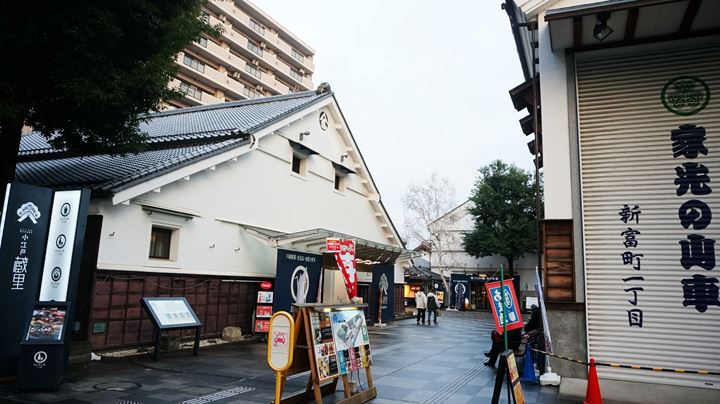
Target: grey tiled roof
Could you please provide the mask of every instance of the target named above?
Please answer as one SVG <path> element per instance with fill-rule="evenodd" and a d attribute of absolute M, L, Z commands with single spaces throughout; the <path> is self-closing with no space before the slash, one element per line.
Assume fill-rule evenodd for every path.
<path fill-rule="evenodd" d="M 185 165 L 248 142 L 247 136 L 319 101 L 332 96 L 331 91 L 319 95 L 313 91 L 174 110 L 148 115 L 149 121 L 140 128 L 149 135 L 146 151 L 123 156 L 103 155 L 74 156 L 62 151 L 54 150 L 38 132 L 22 136 L 16 171 L 16 179 L 21 182 L 44 186 L 57 187 L 87 186 L 97 191 L 114 192 L 144 181 L 167 170 Z"/>

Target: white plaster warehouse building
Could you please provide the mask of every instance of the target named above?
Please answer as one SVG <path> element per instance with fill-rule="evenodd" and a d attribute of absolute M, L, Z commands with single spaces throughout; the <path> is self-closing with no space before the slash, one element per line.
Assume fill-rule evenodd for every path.
<path fill-rule="evenodd" d="M 509 15 L 526 81 L 510 92 L 517 110 L 527 109 L 530 115 L 521 121 L 525 134 L 535 133 L 544 176 L 543 264 L 553 342 L 557 353 L 584 359 L 591 356 L 600 361 L 651 367 L 720 372 L 718 328 L 720 313 L 717 285 L 720 269 L 715 263 L 715 243 L 720 236 L 718 221 L 710 217 L 720 209 L 719 191 L 713 189 L 720 169 L 720 2 L 707 0 L 506 1 L 504 7 Z M 629 391 L 644 392 L 643 402 L 719 402 L 720 376 L 693 372 L 664 372 L 600 366 L 599 374 L 606 386 L 631 386 Z M 564 376 L 585 377 L 585 367 L 555 359 L 552 367 Z"/>
<path fill-rule="evenodd" d="M 202 321 L 204 334 L 219 334 L 224 326 L 238 326 L 249 332 L 259 281 L 275 278 L 280 251 L 317 254 L 323 251 L 326 237 L 355 238 L 358 258 L 365 263 L 395 265 L 395 291 L 402 296 L 403 270 L 399 262 L 407 253 L 380 199 L 380 195 L 330 88 L 325 84 L 313 91 L 168 111 L 150 115 L 150 120 L 140 128 L 150 134 L 146 150 L 136 155 L 118 156 L 101 155 L 75 156 L 51 149 L 38 133 L 23 136 L 16 179 L 22 182 L 59 188 L 83 186 L 93 189 L 78 303 L 86 309 L 78 315 L 82 325 L 80 334 L 88 336 L 96 348 L 149 341 L 153 329 L 141 312 L 139 300 L 142 296 L 165 295 L 186 296 Z M 367 277 L 360 277 L 359 295 L 371 300 Z M 372 271 L 373 265 L 359 265 L 359 271 Z"/>

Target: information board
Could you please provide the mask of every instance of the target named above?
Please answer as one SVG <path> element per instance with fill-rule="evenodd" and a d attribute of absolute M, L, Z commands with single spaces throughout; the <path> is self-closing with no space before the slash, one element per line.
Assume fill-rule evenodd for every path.
<path fill-rule="evenodd" d="M 179 328 L 184 328 L 188 327 L 201 326 L 201 324 L 187 301 L 184 297 L 148 297 L 141 299 L 144 305 L 152 316 L 156 324 L 160 329 Z"/>
<path fill-rule="evenodd" d="M 271 291 L 258 291 L 257 303 L 262 304 L 272 304 L 273 302 L 273 292 Z"/>
<path fill-rule="evenodd" d="M 268 306 L 260 305 L 256 307 L 256 318 L 261 319 L 267 318 L 271 318 L 273 313 L 272 312 L 272 306 Z"/>

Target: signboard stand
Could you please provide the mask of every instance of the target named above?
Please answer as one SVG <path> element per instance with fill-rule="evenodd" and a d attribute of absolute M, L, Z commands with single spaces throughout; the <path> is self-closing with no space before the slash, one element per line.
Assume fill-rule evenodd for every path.
<path fill-rule="evenodd" d="M 337 336 L 342 335 L 347 342 L 359 340 L 359 333 L 366 326 L 362 309 L 367 305 L 345 305 L 303 304 L 294 306 L 293 315 L 294 329 L 292 330 L 294 346 L 290 364 L 283 370 L 277 371 L 276 396 L 274 403 L 283 404 L 306 402 L 313 398 L 316 404 L 323 404 L 323 396 L 335 393 L 338 381 L 342 379 L 344 390 L 344 398 L 336 403 L 340 404 L 363 403 L 377 397 L 377 388 L 373 386 L 369 345 L 363 348 L 364 358 L 360 366 L 365 370 L 369 387 L 363 391 L 353 393 L 348 375 L 351 364 L 346 362 L 338 363 L 330 360 L 337 357 Z M 310 370 L 310 374 L 305 391 L 280 399 L 288 376 Z M 330 331 L 330 324 L 318 324 L 319 313 L 327 313 L 326 321 L 330 321 L 329 313 L 335 312 L 353 316 L 341 324 L 345 326 L 337 326 Z M 361 358 L 353 357 L 356 365 L 361 363 Z M 346 372 L 341 374 L 341 366 L 345 366 Z M 315 343 L 318 339 L 323 340 L 321 344 Z M 319 357 L 318 352 L 327 355 Z M 321 384 L 329 379 L 330 383 Z M 359 315 L 354 314 L 359 311 Z"/>
<path fill-rule="evenodd" d="M 187 301 L 184 297 L 144 297 L 141 301 L 142 306 L 148 314 L 154 326 L 154 361 L 158 361 L 160 352 L 161 331 L 188 329 L 195 329 L 193 353 L 196 357 L 199 351 L 201 324 L 194 312 Z"/>
<path fill-rule="evenodd" d="M 513 397 L 515 404 L 524 404 L 524 397 L 513 352 L 509 349 L 501 354 L 494 387 L 493 395 L 491 403 L 496 404 L 499 402 L 503 383 L 506 373 L 508 377 L 507 386 L 508 404 L 510 401 L 510 397 Z"/>
<path fill-rule="evenodd" d="M 64 377 L 63 373 L 64 363 L 64 341 L 69 325 L 69 304 L 64 302 L 38 302 L 35 306 L 29 323 L 26 329 L 20 345 L 20 358 L 17 377 L 16 390 L 46 389 L 57 390 L 62 382 Z"/>

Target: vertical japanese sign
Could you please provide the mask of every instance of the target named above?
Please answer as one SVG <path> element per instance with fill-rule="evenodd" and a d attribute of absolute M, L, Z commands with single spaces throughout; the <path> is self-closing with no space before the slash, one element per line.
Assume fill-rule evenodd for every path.
<path fill-rule="evenodd" d="M 326 251 L 329 253 L 333 253 L 344 279 L 348 296 L 351 300 L 357 296 L 357 275 L 355 257 L 355 244 L 354 240 L 348 239 L 327 239 L 326 244 Z"/>
<path fill-rule="evenodd" d="M 59 191 L 54 194 L 53 204 L 48 235 L 39 300 L 44 301 L 56 301 L 63 302 L 67 300 L 67 294 L 70 281 L 70 275 L 78 221 L 82 191 L 78 190 L 71 191 Z"/>
<path fill-rule="evenodd" d="M 631 306 L 627 311 L 628 326 L 642 328 L 643 324 L 643 312 L 642 308 L 638 307 L 638 293 L 645 291 L 643 286 L 645 279 L 641 274 L 641 260 L 645 254 L 635 253 L 639 243 L 637 236 L 642 234 L 639 229 L 641 211 L 638 205 L 632 205 L 624 204 L 619 211 L 620 221 L 629 226 L 620 233 L 623 238 L 622 244 L 625 249 L 620 255 L 623 265 L 627 267 L 631 267 L 631 273 L 627 273 L 622 279 L 624 286 L 623 291 L 628 294 L 632 292 L 632 297 L 627 301 Z"/>
<path fill-rule="evenodd" d="M 704 162 L 710 152 L 704 143 L 706 139 L 706 128 L 692 124 L 684 124 L 671 131 L 673 157 L 679 165 L 675 167 L 676 196 L 681 198 L 678 212 L 679 226 L 688 231 L 685 239 L 678 240 L 679 265 L 688 272 L 687 277 L 681 280 L 683 299 L 682 306 L 692 307 L 698 312 L 703 313 L 707 311 L 709 306 L 720 306 L 718 280 L 715 273 L 715 240 L 706 236 L 710 234 L 707 229 L 710 224 L 712 215 L 710 206 L 704 201 L 712 192 L 710 185 L 710 171 Z"/>
<path fill-rule="evenodd" d="M 450 305 L 457 309 L 464 310 L 464 304 L 466 299 L 469 299 L 470 295 L 470 275 L 455 274 L 451 274 L 451 296 L 452 294 Z"/>
<path fill-rule="evenodd" d="M 3 330 L 0 334 L 0 377 L 14 375 L 16 371 L 21 338 L 37 298 L 41 279 L 42 261 L 47 236 L 50 208 L 53 192 L 49 189 L 17 183 L 7 184 L 0 222 L 0 316 L 3 320 Z"/>
<path fill-rule="evenodd" d="M 492 305 L 491 306 L 496 325 L 496 329 L 499 333 L 503 333 L 503 324 L 506 330 L 511 330 L 523 327 L 523 323 L 521 315 L 521 311 L 515 291 L 512 279 L 507 279 L 502 284 L 502 288 L 500 282 L 486 283 L 485 286 Z M 505 308 L 503 311 L 503 303 L 504 302 Z M 504 290 L 504 300 L 503 297 L 503 288 Z M 502 315 L 505 313 L 506 318 Z"/>

